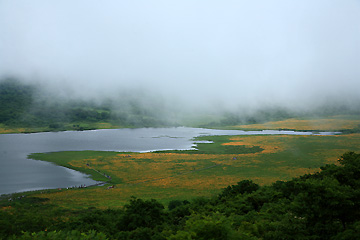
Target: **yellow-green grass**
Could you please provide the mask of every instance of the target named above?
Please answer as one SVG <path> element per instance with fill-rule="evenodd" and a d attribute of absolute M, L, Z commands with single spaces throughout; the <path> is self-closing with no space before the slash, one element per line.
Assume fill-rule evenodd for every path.
<path fill-rule="evenodd" d="M 111 124 L 113 123 L 101 122 L 96 122 L 94 123 L 77 123 L 65 124 L 63 128 L 63 130 L 78 130 L 79 126 L 85 129 L 112 129 L 121 128 L 122 126 Z M 27 133 L 42 132 L 57 131 L 56 129 L 52 129 L 48 127 L 21 127 L 7 126 L 3 124 L 0 124 L 0 134 L 21 133 Z"/>
<path fill-rule="evenodd" d="M 331 131 L 335 131 L 352 129 L 360 127 L 360 116 L 354 115 L 344 116 L 334 116 L 327 118 L 316 119 L 314 118 L 302 119 L 292 118 L 281 121 L 276 121 L 268 122 L 260 124 L 253 124 L 232 126 L 228 128 L 235 129 L 242 129 L 246 130 L 253 129 L 261 130 L 264 129 L 289 129 L 301 131 L 302 130 L 308 130 Z"/>
<path fill-rule="evenodd" d="M 23 133 L 27 131 L 27 129 L 25 128 L 9 127 L 5 125 L 0 123 L 0 134 L 17 133 Z"/>
<path fill-rule="evenodd" d="M 90 207 L 105 208 L 110 207 L 114 208 L 123 206 L 131 196 L 147 199 L 154 198 L 165 204 L 174 199 L 184 200 L 200 196 L 207 197 L 219 192 L 224 187 L 235 184 L 241 180 L 250 179 L 261 185 L 267 185 L 279 180 L 287 180 L 308 173 L 319 171 L 319 167 L 329 163 L 337 163 L 338 157 L 347 151 L 360 151 L 360 134 L 350 134 L 346 135 L 320 136 L 274 135 L 201 137 L 202 140 L 206 139 L 220 142 L 222 144 L 214 144 L 214 148 L 225 148 L 226 146 L 241 147 L 240 151 L 236 154 L 232 153 L 206 153 L 198 154 L 193 151 L 171 152 L 133 153 L 101 152 L 88 151 L 80 152 L 64 152 L 33 155 L 34 158 L 55 162 L 84 172 L 91 173 L 98 179 L 104 177 L 93 170 L 93 168 L 112 177 L 111 183 L 104 186 L 79 189 L 73 189 L 39 194 L 35 196 L 50 198 L 49 202 L 65 208 L 77 209 Z M 257 147 L 263 151 L 252 152 L 242 151 L 242 149 Z M 107 189 L 110 185 L 115 187 Z"/>

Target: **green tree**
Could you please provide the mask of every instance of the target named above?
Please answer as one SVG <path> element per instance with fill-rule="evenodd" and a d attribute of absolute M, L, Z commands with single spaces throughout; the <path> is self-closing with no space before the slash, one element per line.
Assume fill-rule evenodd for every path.
<path fill-rule="evenodd" d="M 41 240 L 49 240 L 47 239 L 56 240 L 61 240 L 65 239 L 70 240 L 106 240 L 108 239 L 106 235 L 102 233 L 99 233 L 95 231 L 91 231 L 84 233 L 85 232 L 80 232 L 76 230 L 72 230 L 74 231 L 54 231 L 48 232 L 44 231 L 31 233 L 29 232 L 25 232 L 20 236 L 13 236 L 8 239 L 30 240 L 34 239 Z"/>
<path fill-rule="evenodd" d="M 126 203 L 124 213 L 121 219 L 121 223 L 118 229 L 125 231 L 130 231 L 134 230 L 139 227 L 149 228 L 153 228 L 158 225 L 162 224 L 165 218 L 164 210 L 164 206 L 160 203 L 153 199 L 149 200 L 145 200 L 139 199 L 135 197 L 132 197 L 129 204 Z"/>
<path fill-rule="evenodd" d="M 352 215 L 351 212 L 355 210 L 354 202 L 352 200 L 353 190 L 348 186 L 341 186 L 337 180 L 333 178 L 326 178 L 322 180 L 314 179 L 309 179 L 299 185 L 299 192 L 291 204 L 291 209 L 294 218 L 301 219 L 305 223 L 310 235 L 319 235 L 324 239 L 328 239 L 338 232 L 345 229 L 348 221 L 348 214 Z"/>
<path fill-rule="evenodd" d="M 216 240 L 239 239 L 249 240 L 252 239 L 256 239 L 256 238 L 232 229 L 232 223 L 226 217 L 219 213 L 212 213 L 208 215 L 196 214 L 192 214 L 185 224 L 184 229 L 178 231 L 174 234 L 169 237 L 169 239 L 174 240 L 186 239 L 209 240 Z"/>
<path fill-rule="evenodd" d="M 258 190 L 259 189 L 259 185 L 255 184 L 252 180 L 244 180 L 239 182 L 238 181 L 237 185 L 228 186 L 227 188 L 223 189 L 221 193 L 219 194 L 219 198 L 227 197 L 228 196 L 232 196 L 240 194 L 251 193 Z"/>

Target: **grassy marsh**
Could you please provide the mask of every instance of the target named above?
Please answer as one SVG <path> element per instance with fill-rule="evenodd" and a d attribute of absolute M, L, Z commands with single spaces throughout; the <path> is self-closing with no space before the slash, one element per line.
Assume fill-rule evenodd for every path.
<path fill-rule="evenodd" d="M 272 135 L 238 136 L 216 136 L 200 137 L 195 140 L 209 140 L 215 143 L 198 143 L 198 151 L 168 151 L 141 153 L 98 152 L 92 151 L 43 153 L 30 155 L 33 158 L 48 161 L 90 174 L 96 180 L 109 180 L 92 169 L 95 169 L 111 177 L 109 184 L 104 186 L 79 189 L 64 190 L 47 193 L 37 194 L 36 196 L 50 199 L 50 203 L 67 208 L 75 209 L 87 207 L 107 208 L 123 206 L 132 195 L 145 199 L 155 198 L 165 204 L 174 199 L 189 199 L 200 196 L 209 196 L 220 191 L 220 189 L 246 179 L 250 179 L 261 185 L 267 185 L 279 180 L 288 180 L 301 175 L 318 171 L 320 166 L 329 163 L 336 163 L 339 156 L 346 151 L 360 151 L 360 134 L 350 134 L 346 135 L 318 136 Z M 108 189 L 109 185 L 115 187 Z"/>
<path fill-rule="evenodd" d="M 306 118 L 302 119 L 296 118 L 292 118 L 280 121 L 274 121 L 258 124 L 252 124 L 231 126 L 227 128 L 234 129 L 254 130 L 271 129 L 284 129 L 300 131 L 306 130 L 306 131 L 310 130 L 321 131 L 342 131 L 352 129 L 359 128 L 360 124 L 360 120 L 359 116 L 355 115 L 338 115 L 325 118 Z"/>

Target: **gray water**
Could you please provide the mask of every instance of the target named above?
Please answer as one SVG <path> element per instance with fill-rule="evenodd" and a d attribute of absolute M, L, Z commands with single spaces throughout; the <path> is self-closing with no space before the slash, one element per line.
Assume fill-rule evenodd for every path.
<path fill-rule="evenodd" d="M 102 151 L 126 151 L 141 152 L 158 150 L 183 149 L 191 149 L 194 145 L 193 137 L 204 135 L 241 135 L 274 134 L 311 135 L 311 132 L 275 131 L 270 130 L 262 131 L 215 130 L 208 129 L 179 127 L 177 128 L 149 128 L 127 129 L 114 129 L 98 130 L 77 132 L 73 131 L 61 132 L 53 132 L 26 134 L 0 134 L 0 194 L 4 194 L 34 190 L 60 188 L 75 186 L 96 184 L 97 183 L 86 175 L 76 171 L 62 167 L 46 162 L 27 159 L 27 156 L 31 153 L 63 151 L 97 150 Z M 319 134 L 331 135 L 335 133 L 327 132 Z"/>

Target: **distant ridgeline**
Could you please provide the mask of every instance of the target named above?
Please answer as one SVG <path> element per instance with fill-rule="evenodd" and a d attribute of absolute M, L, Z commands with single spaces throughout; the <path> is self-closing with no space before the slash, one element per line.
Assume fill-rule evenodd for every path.
<path fill-rule="evenodd" d="M 280 121 L 285 120 L 291 118 L 304 118 L 316 116 L 317 117 L 323 117 L 325 118 L 329 116 L 340 115 L 360 115 L 360 105 L 357 109 L 354 105 L 351 109 L 348 105 L 339 103 L 333 103 L 335 104 L 322 105 L 317 108 L 310 108 L 306 111 L 297 111 L 297 109 L 291 110 L 290 109 L 278 106 L 260 108 L 255 111 L 251 113 L 227 112 L 221 116 L 220 120 L 212 121 L 208 123 L 200 125 L 200 127 L 209 128 L 232 126 L 250 124 L 259 124 L 272 121 Z"/>
<path fill-rule="evenodd" d="M 55 96 L 38 84 L 28 84 L 14 78 L 0 79 L 0 127 L 15 128 L 25 128 L 29 131 L 87 130 L 89 129 L 123 127 L 161 127 L 185 125 L 196 127 L 213 128 L 249 124 L 261 123 L 297 117 L 318 116 L 325 116 L 351 114 L 360 115 L 360 107 L 354 106 L 350 109 L 348 104 L 335 103 L 330 104 L 303 112 L 278 106 L 266 106 L 250 112 L 242 111 L 223 111 L 219 109 L 218 114 L 212 115 L 205 114 L 205 118 L 199 113 L 195 113 L 190 110 L 178 111 L 179 109 L 166 108 L 162 101 L 155 100 L 151 97 L 145 97 L 138 93 L 124 94 L 124 92 L 119 92 L 117 100 L 106 95 L 102 100 L 97 101 L 89 99 L 83 100 L 74 96 L 70 99 L 59 96 Z"/>
<path fill-rule="evenodd" d="M 110 100 L 99 103 L 94 101 L 74 100 L 50 96 L 37 85 L 24 83 L 16 79 L 9 78 L 0 81 L 0 124 L 10 127 L 41 128 L 44 130 L 81 130 L 99 128 L 98 123 L 107 123 L 111 126 L 132 127 L 145 127 L 166 126 L 167 123 L 158 118 L 155 111 L 144 108 L 135 101 L 127 101 L 125 110 L 119 109 L 114 110 L 112 101 Z"/>

